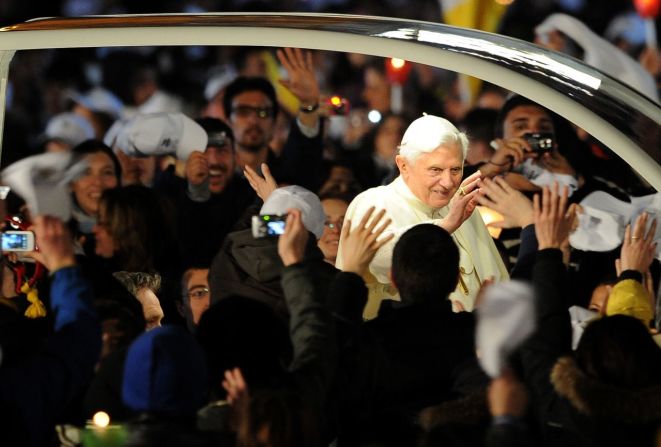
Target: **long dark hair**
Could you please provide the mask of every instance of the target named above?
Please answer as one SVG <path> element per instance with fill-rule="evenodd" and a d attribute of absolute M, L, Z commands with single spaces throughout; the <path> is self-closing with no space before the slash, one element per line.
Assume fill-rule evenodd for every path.
<path fill-rule="evenodd" d="M 101 198 L 100 207 L 105 213 L 103 222 L 112 237 L 116 248 L 115 259 L 122 269 L 134 272 L 157 272 L 167 276 L 177 277 L 180 272 L 178 267 L 180 258 L 177 246 L 176 235 L 171 203 L 151 189 L 141 185 L 130 185 L 104 191 Z"/>
<path fill-rule="evenodd" d="M 618 387 L 632 389 L 639 389 L 661 384 L 661 351 L 654 341 L 646 327 L 637 319 L 623 315 L 614 315 L 596 320 L 588 325 L 577 348 L 576 355 L 577 364 L 588 376 Z"/>

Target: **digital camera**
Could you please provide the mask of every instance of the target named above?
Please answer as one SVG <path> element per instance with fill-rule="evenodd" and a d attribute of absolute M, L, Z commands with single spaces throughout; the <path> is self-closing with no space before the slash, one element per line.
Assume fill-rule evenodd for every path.
<path fill-rule="evenodd" d="M 287 215 L 272 215 L 267 214 L 263 215 L 254 215 L 252 218 L 252 233 L 254 238 L 264 238 L 277 237 L 284 233 Z"/>
<path fill-rule="evenodd" d="M 543 133 L 527 133 L 522 136 L 527 141 L 531 148 L 533 152 L 541 154 L 552 151 L 554 147 L 555 142 L 553 133 L 547 132 Z"/>

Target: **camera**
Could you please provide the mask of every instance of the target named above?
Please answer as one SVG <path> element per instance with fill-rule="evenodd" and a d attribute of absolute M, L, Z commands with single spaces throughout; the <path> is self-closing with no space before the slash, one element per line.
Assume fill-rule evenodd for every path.
<path fill-rule="evenodd" d="M 34 234 L 30 231 L 6 231 L 1 234 L 1 248 L 3 252 L 27 252 L 34 251 L 35 247 L 35 239 Z"/>
<path fill-rule="evenodd" d="M 252 217 L 252 234 L 254 238 L 264 238 L 277 237 L 284 233 L 287 215 L 270 215 L 267 214 L 263 215 L 256 215 Z"/>
<path fill-rule="evenodd" d="M 554 147 L 555 142 L 553 133 L 547 132 L 543 133 L 527 133 L 522 136 L 527 141 L 531 148 L 533 152 L 541 154 L 552 151 Z"/>

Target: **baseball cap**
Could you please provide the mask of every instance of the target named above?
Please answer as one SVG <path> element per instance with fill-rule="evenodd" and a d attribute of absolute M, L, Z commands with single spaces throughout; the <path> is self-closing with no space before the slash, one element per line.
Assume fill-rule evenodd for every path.
<path fill-rule="evenodd" d="M 306 229 L 314 234 L 318 240 L 323 233 L 324 229 L 325 215 L 322 205 L 317 195 L 306 189 L 297 185 L 293 185 L 275 189 L 267 199 L 260 210 L 260 214 L 269 214 L 282 215 L 286 214 L 288 209 L 293 208 L 300 210 L 302 214 L 302 222 Z"/>
<path fill-rule="evenodd" d="M 234 80 L 239 75 L 233 65 L 226 64 L 220 66 L 214 70 L 214 72 L 207 81 L 204 91 L 204 96 L 207 101 L 211 101 L 217 94 Z"/>
<path fill-rule="evenodd" d="M 96 87 L 84 93 L 73 91 L 69 92 L 69 97 L 75 102 L 94 112 L 103 112 L 108 114 L 117 120 L 122 116 L 124 105 L 119 98 L 107 89 L 100 87 Z"/>
<path fill-rule="evenodd" d="M 73 147 L 86 140 L 95 138 L 95 132 L 90 122 L 80 115 L 71 112 L 67 112 L 56 115 L 50 119 L 46 127 L 43 137 L 45 141 L 55 140 L 63 142 Z"/>
<path fill-rule="evenodd" d="M 207 146 L 208 137 L 206 131 L 197 123 L 182 113 L 163 113 L 143 114 L 137 115 L 128 121 L 113 124 L 104 138 L 104 142 L 113 144 L 113 148 L 132 156 L 145 156 L 175 154 L 177 159 L 185 161 L 194 150 L 204 152 Z"/>

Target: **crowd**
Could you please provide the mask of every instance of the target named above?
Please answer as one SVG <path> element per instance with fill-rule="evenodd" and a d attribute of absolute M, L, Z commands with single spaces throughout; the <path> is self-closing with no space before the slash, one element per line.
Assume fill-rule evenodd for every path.
<path fill-rule="evenodd" d="M 250 446 L 386 446 L 661 445 L 661 356 L 659 335 L 659 254 L 656 216 L 661 210 L 653 190 L 617 155 L 583 130 L 531 100 L 485 83 L 470 101 L 461 78 L 442 70 L 410 63 L 400 108 L 387 73 L 388 60 L 356 54 L 253 48 L 140 48 L 18 53 L 12 68 L 2 155 L 2 182 L 12 189 L 0 203 L 4 231 L 25 230 L 34 233 L 36 250 L 3 246 L 0 309 L 0 437 L 3 445 Z M 630 82 L 650 98 L 657 98 L 661 57 L 623 25 L 609 27 L 602 16 L 575 14 L 594 25 L 635 69 Z M 581 58 L 590 52 L 575 35 L 548 29 L 537 42 Z M 338 9 L 352 2 L 311 2 Z M 513 7 L 502 23 L 510 23 L 520 7 Z M 114 5 L 90 2 L 103 12 Z M 614 201 L 626 209 L 618 217 Z"/>

